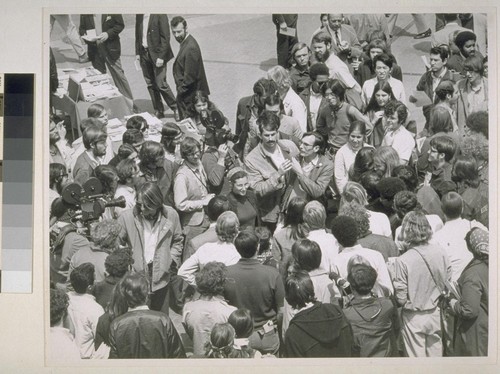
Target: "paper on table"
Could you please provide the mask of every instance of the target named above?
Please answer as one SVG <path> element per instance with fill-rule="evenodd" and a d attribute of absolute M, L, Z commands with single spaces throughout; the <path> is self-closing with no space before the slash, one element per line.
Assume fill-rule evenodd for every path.
<path fill-rule="evenodd" d="M 289 36 L 294 37 L 296 36 L 296 30 L 295 28 L 287 27 L 286 31 L 280 28 L 279 34 L 280 32 L 280 34 Z"/>
<path fill-rule="evenodd" d="M 414 103 L 415 106 L 420 107 L 427 105 L 431 105 L 433 103 L 432 102 L 428 95 L 423 91 L 413 91 L 411 95 L 411 97 L 417 100 Z"/>

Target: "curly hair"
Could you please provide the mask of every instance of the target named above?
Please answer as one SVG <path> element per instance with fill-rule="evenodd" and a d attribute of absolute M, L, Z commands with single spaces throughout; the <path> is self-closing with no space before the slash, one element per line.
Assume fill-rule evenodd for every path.
<path fill-rule="evenodd" d="M 419 202 L 418 204 L 417 196 L 414 192 L 408 191 L 400 191 L 394 195 L 393 204 L 394 204 L 394 208 L 398 217 L 402 220 L 407 213 L 416 209 L 421 209 Z"/>
<path fill-rule="evenodd" d="M 227 273 L 225 264 L 218 262 L 209 262 L 196 274 L 195 279 L 196 284 L 198 292 L 203 296 L 215 296 L 223 294 L 226 280 L 226 275 Z"/>
<path fill-rule="evenodd" d="M 128 270 L 130 266 L 134 263 L 134 261 L 129 250 L 122 248 L 118 248 L 108 255 L 105 260 L 104 264 L 106 272 L 111 276 L 117 277 L 119 278 L 123 277 Z"/>
<path fill-rule="evenodd" d="M 474 133 L 470 135 L 462 138 L 460 146 L 461 154 L 468 157 L 474 157 L 478 162 L 489 161 L 489 143 L 487 138 L 482 134 L 478 133 Z"/>
<path fill-rule="evenodd" d="M 59 289 L 50 289 L 50 326 L 53 326 L 59 322 L 65 314 L 67 310 L 69 303 L 69 299 L 67 295 L 63 290 Z"/>
<path fill-rule="evenodd" d="M 428 243 L 432 236 L 432 230 L 430 225 L 425 215 L 422 211 L 412 211 L 405 215 L 402 223 L 400 236 L 403 241 L 407 243 L 411 246 L 415 246 Z"/>
<path fill-rule="evenodd" d="M 358 230 L 358 238 L 362 238 L 368 234 L 370 230 L 370 224 L 367 209 L 355 201 L 354 200 L 349 202 L 345 202 L 339 210 L 338 215 L 345 216 L 353 218 L 356 222 Z"/>
<path fill-rule="evenodd" d="M 92 227 L 91 236 L 93 243 L 97 246 L 104 250 L 112 251 L 116 249 L 118 245 L 118 241 L 119 235 L 122 229 L 121 225 L 115 220 L 111 219 L 107 219 L 97 223 L 96 225 Z"/>

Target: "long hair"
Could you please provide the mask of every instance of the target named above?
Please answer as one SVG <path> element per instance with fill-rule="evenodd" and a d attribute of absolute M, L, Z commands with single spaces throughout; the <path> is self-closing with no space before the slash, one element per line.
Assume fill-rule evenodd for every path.
<path fill-rule="evenodd" d="M 432 236 L 432 229 L 425 215 L 422 211 L 412 211 L 407 213 L 403 219 L 401 227 L 400 239 L 411 247 L 420 245 L 428 243 Z"/>
<path fill-rule="evenodd" d="M 366 109 L 366 112 L 373 111 L 378 111 L 382 110 L 382 108 L 377 102 L 376 97 L 376 93 L 380 90 L 381 90 L 388 94 L 390 98 L 389 101 L 393 100 L 397 100 L 396 99 L 392 90 L 392 88 L 388 81 L 385 81 L 381 82 L 377 82 L 374 88 L 374 90 Z"/>
<path fill-rule="evenodd" d="M 289 202 L 285 212 L 284 223 L 284 227 L 288 227 L 291 229 L 291 233 L 290 237 L 295 240 L 299 239 L 300 236 L 299 231 L 299 225 L 303 223 L 303 215 L 304 209 L 307 203 L 307 200 L 298 196 L 294 196 Z"/>
<path fill-rule="evenodd" d="M 380 177 L 390 177 L 392 174 L 392 170 L 400 164 L 400 159 L 398 154 L 395 149 L 391 146 L 381 146 L 375 150 L 373 157 L 373 163 L 374 167 L 377 165 L 384 167 L 384 172 Z"/>

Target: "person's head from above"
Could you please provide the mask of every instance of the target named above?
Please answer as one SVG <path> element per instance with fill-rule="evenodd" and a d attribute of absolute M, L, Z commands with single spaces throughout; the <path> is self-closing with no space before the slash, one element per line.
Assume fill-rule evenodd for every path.
<path fill-rule="evenodd" d="M 89 106 L 87 110 L 87 117 L 96 119 L 98 122 L 105 126 L 108 124 L 108 114 L 106 110 L 102 105 L 95 103 Z"/>
<path fill-rule="evenodd" d="M 488 168 L 486 167 L 488 163 L 489 159 L 489 142 L 487 138 L 481 134 L 475 133 L 464 137 L 461 140 L 460 146 L 461 154 L 467 156 L 475 158 L 483 172 L 487 172 Z"/>
<path fill-rule="evenodd" d="M 138 130 L 143 133 L 145 133 L 149 127 L 149 126 L 145 118 L 140 115 L 134 115 L 127 120 L 126 125 L 127 130 L 130 129 L 134 129 Z"/>
<path fill-rule="evenodd" d="M 473 84 L 481 81 L 484 75 L 484 69 L 483 58 L 478 55 L 473 55 L 466 58 L 464 62 L 464 73 L 468 81 Z"/>
<path fill-rule="evenodd" d="M 118 183 L 122 185 L 126 185 L 133 186 L 140 173 L 140 170 L 135 160 L 126 158 L 119 162 L 116 167 L 116 171 L 118 178 Z"/>
<path fill-rule="evenodd" d="M 489 135 L 488 130 L 488 125 L 489 117 L 487 111 L 477 111 L 469 114 L 466 120 L 466 125 L 464 128 L 466 135 L 475 134 L 483 134 L 487 140 Z"/>
<path fill-rule="evenodd" d="M 146 182 L 141 185 L 138 188 L 136 196 L 136 203 L 135 208 L 137 213 L 144 219 L 151 222 L 156 222 L 163 208 L 164 200 L 163 195 L 157 183 L 151 182 Z"/>
<path fill-rule="evenodd" d="M 400 159 L 398 154 L 394 148 L 390 146 L 381 146 L 375 150 L 373 157 L 373 170 L 380 174 L 383 177 L 387 177 L 391 176 L 393 169 L 397 166 L 401 164 Z"/>
<path fill-rule="evenodd" d="M 449 80 L 441 80 L 435 90 L 435 103 L 443 102 L 452 103 L 456 101 L 458 97 L 456 93 L 455 87 L 453 82 Z"/>
<path fill-rule="evenodd" d="M 74 290 L 78 294 L 84 294 L 89 292 L 94 283 L 95 279 L 95 266 L 91 263 L 87 262 L 80 265 L 74 269 L 70 274 L 70 283 Z"/>
<path fill-rule="evenodd" d="M 395 177 L 387 177 L 381 179 L 377 185 L 378 190 L 380 195 L 380 202 L 387 208 L 393 210 L 393 201 L 394 197 L 398 192 L 406 190 L 406 186 L 404 182 L 400 179 Z"/>
<path fill-rule="evenodd" d="M 49 186 L 51 190 L 57 191 L 60 195 L 64 186 L 68 180 L 68 173 L 66 169 L 65 165 L 58 163 L 51 163 L 49 166 Z"/>
<path fill-rule="evenodd" d="M 418 181 L 416 173 L 414 169 L 409 165 L 399 165 L 394 168 L 391 174 L 392 177 L 396 177 L 402 180 L 405 184 L 408 191 L 415 191 L 418 185 Z"/>
<path fill-rule="evenodd" d="M 332 221 L 331 225 L 331 229 L 332 233 L 337 240 L 340 245 L 345 248 L 349 248 L 355 246 L 358 238 L 358 228 L 354 219 L 348 216 L 343 215 L 339 215 Z"/>
<path fill-rule="evenodd" d="M 299 148 L 300 156 L 309 162 L 314 159 L 318 155 L 324 153 L 325 143 L 324 139 L 322 135 L 316 132 L 307 132 L 303 134 Z"/>
<path fill-rule="evenodd" d="M 378 182 L 382 179 L 380 174 L 373 170 L 368 170 L 361 174 L 359 181 L 359 184 L 363 187 L 366 192 L 368 204 L 380 197 L 377 187 Z"/>
<path fill-rule="evenodd" d="M 370 147 L 362 147 L 357 153 L 353 164 L 349 172 L 349 179 L 355 182 L 359 182 L 361 175 L 367 171 L 371 170 L 373 166 L 373 156 L 376 148 Z"/>
<path fill-rule="evenodd" d="M 139 165 L 140 161 L 139 157 L 139 153 L 135 147 L 129 144 L 121 144 L 119 148 L 117 154 L 120 160 L 132 160 L 137 165 Z"/>
<path fill-rule="evenodd" d="M 149 282 L 145 274 L 139 273 L 130 273 L 125 275 L 115 287 L 120 289 L 121 296 L 122 294 L 125 302 L 129 309 L 136 308 L 140 306 L 147 305 L 149 298 L 149 288 L 150 290 Z"/>
<path fill-rule="evenodd" d="M 166 122 L 162 127 L 161 136 L 161 143 L 169 153 L 174 153 L 176 146 L 181 143 L 185 136 L 179 126 L 175 123 L 171 122 Z"/>
<path fill-rule="evenodd" d="M 461 218 L 462 213 L 464 204 L 462 196 L 456 192 L 450 191 L 444 195 L 441 199 L 441 206 L 442 210 L 445 215 L 447 221 L 456 219 Z"/>
<path fill-rule="evenodd" d="M 398 101 L 391 101 L 385 105 L 384 110 L 384 117 L 386 121 L 388 129 L 391 131 L 395 131 L 405 124 L 408 116 L 408 110 L 406 106 L 402 102 Z"/>
<path fill-rule="evenodd" d="M 260 110 L 264 110 L 265 106 L 265 101 L 267 97 L 278 92 L 278 87 L 276 83 L 271 79 L 261 78 L 254 84 L 253 89 L 254 94 L 253 96 L 254 102 L 259 109 Z"/>
<path fill-rule="evenodd" d="M 234 239 L 238 235 L 239 229 L 240 224 L 237 216 L 234 212 L 230 211 L 224 211 L 217 219 L 215 229 L 217 236 L 220 241 L 224 243 L 233 243 Z"/>
<path fill-rule="evenodd" d="M 470 187 L 475 188 L 479 187 L 480 183 L 479 173 L 477 161 L 472 157 L 460 155 L 461 156 L 457 156 L 453 164 L 452 175 L 452 180 L 457 183 L 462 184 L 466 187 Z"/>
<path fill-rule="evenodd" d="M 303 221 L 309 231 L 318 230 L 324 230 L 325 228 L 326 220 L 327 216 L 325 206 L 318 201 L 314 200 L 308 202 L 304 208 L 303 215 Z"/>
<path fill-rule="evenodd" d="M 462 31 L 457 34 L 455 40 L 455 44 L 459 50 L 462 56 L 466 58 L 476 54 L 476 42 L 477 38 L 475 34 L 471 31 L 465 30 L 467 31 Z"/>
<path fill-rule="evenodd" d="M 133 146 L 137 152 L 137 154 L 140 150 L 144 142 L 144 136 L 143 132 L 137 129 L 128 129 L 123 133 L 122 138 L 122 143 L 125 144 Z"/>
<path fill-rule="evenodd" d="M 280 126 L 280 118 L 274 113 L 265 111 L 257 118 L 257 123 L 259 127 L 260 136 L 262 147 L 268 152 L 274 152 L 278 144 L 278 130 Z"/>
<path fill-rule="evenodd" d="M 292 48 L 291 53 L 290 53 L 298 69 L 307 69 L 311 55 L 311 51 L 309 47 L 306 43 L 300 42 L 295 44 Z"/>
<path fill-rule="evenodd" d="M 182 43 L 185 39 L 187 35 L 187 24 L 186 20 L 182 17 L 178 16 L 172 18 L 171 23 L 172 34 L 179 43 Z"/>
<path fill-rule="evenodd" d="M 350 267 L 348 272 L 347 279 L 355 296 L 369 296 L 376 282 L 378 275 L 376 270 L 371 266 L 367 264 L 355 264 Z"/>
<path fill-rule="evenodd" d="M 374 57 L 373 61 L 376 77 L 378 81 L 384 81 L 389 80 L 392 69 L 394 61 L 392 57 L 385 53 L 380 54 Z"/>
<path fill-rule="evenodd" d="M 248 176 L 247 172 L 239 167 L 231 169 L 228 173 L 227 177 L 231 183 L 231 191 L 233 195 L 238 196 L 246 196 L 249 187 Z"/>
<path fill-rule="evenodd" d="M 110 165 L 105 164 L 103 165 L 99 165 L 94 169 L 94 173 L 95 177 L 99 180 L 102 186 L 102 191 L 100 192 L 113 198 L 118 184 L 119 178 L 115 167 Z"/>
<path fill-rule="evenodd" d="M 259 242 L 259 238 L 255 233 L 250 231 L 245 230 L 240 232 L 239 232 L 234 241 L 234 244 L 238 252 L 242 258 L 249 259 L 254 258 L 258 255 Z"/>
<path fill-rule="evenodd" d="M 285 298 L 287 302 L 293 309 L 298 310 L 305 307 L 307 304 L 316 302 L 316 298 L 312 281 L 309 275 L 306 271 L 297 271 L 288 276 L 285 283 Z"/>
<path fill-rule="evenodd" d="M 268 227 L 262 226 L 257 226 L 254 230 L 255 235 L 258 237 L 259 241 L 258 255 L 266 254 L 266 253 L 270 251 L 271 245 L 271 241 L 272 235 L 271 231 Z"/>
<path fill-rule="evenodd" d="M 224 288 L 226 281 L 227 272 L 226 265 L 220 262 L 213 261 L 208 263 L 198 272 L 197 272 L 195 276 L 196 288 L 202 297 L 207 297 L 222 296 L 224 292 Z"/>
<path fill-rule="evenodd" d="M 96 127 L 105 128 L 105 126 L 95 118 L 88 118 L 81 120 L 79 125 L 82 135 L 86 128 L 93 126 Z"/>
<path fill-rule="evenodd" d="M 320 248 L 318 244 L 314 241 L 306 239 L 302 239 L 295 242 L 292 246 L 292 254 L 295 264 L 302 270 L 309 272 L 319 268 L 321 263 L 322 253 Z"/>
<path fill-rule="evenodd" d="M 286 69 L 279 65 L 273 67 L 267 71 L 267 78 L 272 80 L 276 83 L 280 96 L 283 98 L 291 87 L 292 81 L 289 73 Z"/>
<path fill-rule="evenodd" d="M 278 93 L 274 93 L 266 97 L 265 102 L 265 110 L 269 112 L 273 113 L 279 116 L 282 114 L 283 110 L 283 104 L 281 99 Z"/>
<path fill-rule="evenodd" d="M 323 96 L 328 102 L 332 109 L 336 110 L 340 108 L 345 99 L 345 87 L 339 80 L 335 79 L 330 79 L 321 87 L 321 92 Z"/>
<path fill-rule="evenodd" d="M 456 150 L 456 145 L 452 138 L 446 135 L 431 138 L 430 145 L 428 156 L 428 161 L 436 168 L 442 167 L 445 163 L 449 163 L 453 158 L 455 154 Z"/>
<path fill-rule="evenodd" d="M 411 191 L 400 191 L 394 195 L 393 201 L 394 209 L 398 217 L 401 219 L 409 212 L 415 210 L 419 209 L 420 211 L 421 207 L 417 199 L 417 195 Z"/>
<path fill-rule="evenodd" d="M 72 221 L 72 217 L 74 216 L 75 206 L 65 202 L 62 197 L 56 197 L 52 202 L 50 208 L 50 219 L 56 218 L 60 222 L 68 223 Z"/>
<path fill-rule="evenodd" d="M 370 225 L 368 213 L 366 208 L 354 201 L 350 201 L 343 204 L 339 210 L 339 215 L 348 217 L 353 218 L 356 224 L 358 231 L 358 239 L 364 237 L 370 233 Z"/>
<path fill-rule="evenodd" d="M 160 143 L 153 141 L 145 141 L 142 146 L 139 153 L 140 165 L 145 168 L 153 170 L 158 168 L 163 167 L 165 159 L 165 151 L 163 147 Z"/>
<path fill-rule="evenodd" d="M 445 108 L 441 106 L 436 106 L 431 110 L 429 120 L 429 128 L 432 135 L 439 133 L 451 133 L 453 130 L 453 124 L 451 115 L 449 111 Z"/>
<path fill-rule="evenodd" d="M 229 315 L 228 319 L 228 323 L 234 328 L 235 332 L 236 338 L 240 339 L 245 338 L 249 338 L 252 334 L 254 330 L 254 325 L 252 313 L 249 309 L 241 308 L 234 311 Z"/>
<path fill-rule="evenodd" d="M 67 309 L 69 305 L 69 298 L 65 291 L 61 289 L 55 288 L 50 288 L 50 326 L 52 327 L 61 325 L 63 320 L 67 313 Z"/>
<path fill-rule="evenodd" d="M 330 28 L 334 31 L 338 31 L 341 27 L 343 20 L 343 14 L 328 14 L 328 24 Z"/>
<path fill-rule="evenodd" d="M 367 53 L 372 63 L 375 57 L 384 53 L 387 53 L 387 45 L 385 41 L 381 39 L 374 39 L 369 42 L 369 43 L 367 47 Z"/>
<path fill-rule="evenodd" d="M 366 190 L 364 188 L 361 184 L 355 182 L 349 181 L 345 186 L 341 196 L 340 207 L 342 207 L 344 203 L 350 202 L 354 201 L 362 206 L 366 206 L 368 203 Z"/>
<path fill-rule="evenodd" d="M 230 207 L 229 201 L 226 196 L 220 195 L 215 196 L 208 202 L 206 210 L 208 218 L 212 222 L 216 222 L 222 213 L 229 211 Z"/>
<path fill-rule="evenodd" d="M 375 85 L 373 93 L 367 106 L 367 111 L 373 110 L 374 111 L 380 111 L 385 107 L 388 102 L 396 100 L 391 87 L 390 83 L 387 81 L 378 81 Z"/>
<path fill-rule="evenodd" d="M 180 147 L 180 152 L 181 156 L 188 166 L 193 167 L 198 167 L 201 163 L 201 146 L 198 141 L 191 137 L 185 137 L 185 139 L 181 142 Z"/>
<path fill-rule="evenodd" d="M 332 42 L 332 38 L 329 33 L 325 32 L 326 31 L 322 31 L 313 36 L 312 43 L 312 49 L 314 53 L 315 57 L 318 62 L 325 62 L 329 58 L 330 54 L 330 50 Z"/>
<path fill-rule="evenodd" d="M 489 232 L 475 226 L 465 235 L 465 240 L 468 250 L 472 253 L 474 258 L 481 261 L 488 263 L 489 255 Z"/>
<path fill-rule="evenodd" d="M 319 94 L 321 93 L 321 88 L 324 83 L 328 81 L 329 77 L 329 69 L 324 63 L 318 62 L 312 65 L 309 69 L 309 76 L 312 82 L 311 85 L 311 89 L 314 93 Z"/>
<path fill-rule="evenodd" d="M 430 69 L 433 73 L 437 75 L 441 73 L 446 66 L 448 60 L 449 54 L 448 49 L 439 46 L 437 47 L 433 47 L 430 51 L 430 55 L 429 59 Z"/>
<path fill-rule="evenodd" d="M 381 40 L 387 44 L 388 41 L 386 33 L 382 30 L 377 29 L 367 33 L 367 42 L 370 43 L 375 40 L 377 39 Z M 388 48 L 387 45 L 386 48 Z"/>
<path fill-rule="evenodd" d="M 132 255 L 130 250 L 126 248 L 117 248 L 106 257 L 104 264 L 106 272 L 110 277 L 118 278 L 122 278 L 127 272 L 131 270 L 131 266 L 134 262 Z"/>
<path fill-rule="evenodd" d="M 348 143 L 350 147 L 353 151 L 359 151 L 363 147 L 365 139 L 366 133 L 366 125 L 364 122 L 356 120 L 356 121 L 351 122 L 348 132 Z"/>
<path fill-rule="evenodd" d="M 405 215 L 402 222 L 401 229 L 398 240 L 405 243 L 405 246 L 411 247 L 421 245 L 427 244 L 432 237 L 432 229 L 423 211 L 419 210 L 415 211 L 411 211 Z"/>
<path fill-rule="evenodd" d="M 94 157 L 102 157 L 106 155 L 107 145 L 107 133 L 102 127 L 92 126 L 85 129 L 82 136 L 83 144 L 87 151 L 91 151 Z"/>
<path fill-rule="evenodd" d="M 208 358 L 229 358 L 234 350 L 234 340 L 236 335 L 233 327 L 228 323 L 216 323 L 213 327 L 210 334 L 210 340 L 205 344 L 206 351 L 205 356 Z"/>
<path fill-rule="evenodd" d="M 284 222 L 284 227 L 289 227 L 293 226 L 296 227 L 303 222 L 303 215 L 304 209 L 307 203 L 307 200 L 299 196 L 295 196 L 289 201 L 285 211 Z"/>
<path fill-rule="evenodd" d="M 119 247 L 120 233 L 122 229 L 121 225 L 117 221 L 113 219 L 105 219 L 98 222 L 93 226 L 92 226 L 90 234 L 92 243 L 97 247 L 102 250 L 110 253 Z"/>

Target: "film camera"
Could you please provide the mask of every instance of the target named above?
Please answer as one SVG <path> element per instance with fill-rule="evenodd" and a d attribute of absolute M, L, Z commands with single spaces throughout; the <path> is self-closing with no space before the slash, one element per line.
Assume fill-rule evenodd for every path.
<path fill-rule="evenodd" d="M 72 220 L 79 221 L 86 226 L 92 222 L 98 220 L 102 215 L 107 207 L 119 207 L 126 208 L 126 203 L 125 199 L 122 195 L 117 199 L 111 199 L 102 193 L 102 183 L 96 178 L 90 178 L 81 186 L 77 183 L 70 183 L 63 188 L 61 196 L 64 202 L 74 207 Z"/>
<path fill-rule="evenodd" d="M 238 142 L 239 138 L 237 135 L 231 133 L 231 131 L 225 127 L 226 123 L 225 117 L 223 115 L 219 110 L 214 110 L 210 111 L 202 111 L 200 114 L 202 124 L 206 128 L 205 141 L 207 145 L 216 147 L 229 141 L 236 143 Z"/>

